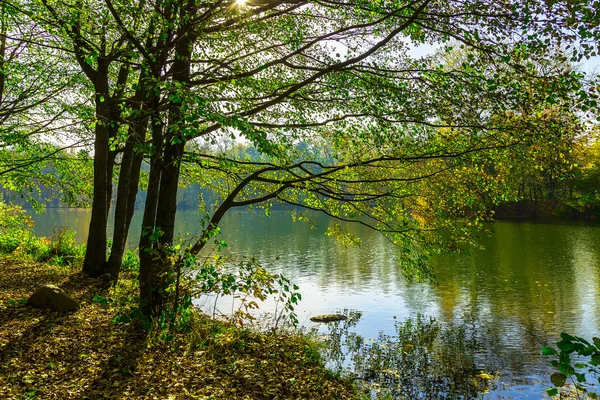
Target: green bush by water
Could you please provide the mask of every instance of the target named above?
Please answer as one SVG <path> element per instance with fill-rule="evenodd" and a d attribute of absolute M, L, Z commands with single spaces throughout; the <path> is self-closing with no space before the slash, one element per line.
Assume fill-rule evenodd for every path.
<path fill-rule="evenodd" d="M 21 259 L 48 263 L 56 265 L 72 265 L 81 263 L 85 254 L 85 246 L 76 244 L 74 237 L 75 232 L 64 227 L 56 230 L 50 238 L 36 236 L 32 231 L 33 221 L 21 206 L 9 205 L 0 200 L 0 253 L 17 257 Z"/>

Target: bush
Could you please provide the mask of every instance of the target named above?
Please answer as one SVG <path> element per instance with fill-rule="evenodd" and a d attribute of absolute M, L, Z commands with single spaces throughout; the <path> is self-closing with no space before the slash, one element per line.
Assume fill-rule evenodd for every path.
<path fill-rule="evenodd" d="M 74 238 L 75 232 L 65 227 L 62 227 L 54 231 L 53 235 L 49 240 L 47 253 L 41 257 L 46 259 L 42 260 L 38 255 L 37 259 L 40 261 L 49 261 L 57 265 L 71 265 L 75 263 L 82 262 L 86 248 L 82 245 L 77 245 Z"/>
<path fill-rule="evenodd" d="M 32 239 L 30 229 L 34 225 L 30 217 L 26 215 L 25 211 L 22 207 L 14 205 L 6 204 L 0 199 L 0 252 L 7 254 L 13 253 L 21 246 L 25 244 L 25 246 L 29 245 Z"/>

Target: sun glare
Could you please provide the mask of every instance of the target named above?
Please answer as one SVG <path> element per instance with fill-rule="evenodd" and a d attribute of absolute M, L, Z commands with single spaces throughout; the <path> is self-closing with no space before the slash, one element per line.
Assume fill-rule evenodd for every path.
<path fill-rule="evenodd" d="M 244 6 L 246 4 L 246 0 L 236 0 L 236 4 L 239 6 Z"/>

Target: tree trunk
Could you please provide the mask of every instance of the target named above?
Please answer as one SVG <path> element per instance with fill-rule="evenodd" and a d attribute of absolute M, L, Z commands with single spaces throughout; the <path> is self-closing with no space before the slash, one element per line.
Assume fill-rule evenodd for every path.
<path fill-rule="evenodd" d="M 147 107 L 143 107 L 141 116 L 129 127 L 128 138 L 124 149 L 117 191 L 114 221 L 113 241 L 108 263 L 108 271 L 111 275 L 111 279 L 115 282 L 117 282 L 126 245 L 129 230 L 135 207 L 135 201 L 137 197 L 141 166 L 143 159 L 143 155 L 140 149 L 136 149 L 137 145 L 143 144 L 148 123 L 148 116 L 143 116 L 147 111 Z M 138 97 L 136 94 L 136 99 L 141 98 L 141 93 Z"/>
<path fill-rule="evenodd" d="M 163 163 L 162 162 L 162 132 L 163 126 L 159 116 L 156 114 L 152 116 L 152 134 L 154 147 L 150 162 L 150 170 L 147 195 L 144 210 L 139 246 L 140 270 L 139 274 L 140 290 L 140 309 L 144 315 L 148 316 L 156 313 L 154 308 L 158 301 L 155 297 L 157 295 L 160 272 L 156 266 L 154 260 L 154 254 L 156 239 L 156 235 L 161 234 L 156 229 L 156 217 Z"/>
<path fill-rule="evenodd" d="M 135 154 L 133 139 L 129 139 L 125 147 L 121 164 L 117 193 L 114 221 L 113 239 L 107 270 L 111 275 L 111 279 L 116 282 L 118 278 L 127 240 L 129 227 L 133 213 L 128 212 L 130 208 L 129 203 L 134 203 L 137 196 L 141 163 L 143 156 Z"/>
<path fill-rule="evenodd" d="M 110 154 L 109 149 L 109 126 L 111 110 L 109 98 L 108 83 L 108 60 L 98 60 L 98 69 L 94 85 L 96 93 L 95 99 L 96 105 L 96 119 L 94 153 L 94 175 L 93 179 L 94 187 L 93 193 L 92 212 L 87 243 L 86 253 L 82 271 L 92 277 L 98 277 L 106 272 L 107 231 L 106 233 L 109 204 L 109 199 L 107 195 L 109 188 L 108 182 L 110 178 L 109 173 Z"/>
<path fill-rule="evenodd" d="M 4 3 L 1 9 L 0 29 L 0 105 L 2 104 L 4 92 L 6 76 L 4 70 L 5 59 L 6 47 L 6 36 L 7 30 L 5 22 L 5 16 Z"/>

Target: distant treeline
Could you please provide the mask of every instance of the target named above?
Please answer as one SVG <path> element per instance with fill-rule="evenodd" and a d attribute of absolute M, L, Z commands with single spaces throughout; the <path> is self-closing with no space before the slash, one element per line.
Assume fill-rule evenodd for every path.
<path fill-rule="evenodd" d="M 512 200 L 501 203 L 496 209 L 496 218 L 503 219 L 571 218 L 595 218 L 600 216 L 600 136 L 597 128 L 588 136 L 571 138 L 562 143 L 549 143 L 545 146 L 540 146 L 530 149 L 528 158 L 516 162 L 504 173 L 506 182 L 514 196 Z"/>
<path fill-rule="evenodd" d="M 522 149 L 521 156 L 508 165 L 488 165 L 490 170 L 506 183 L 507 190 L 506 200 L 498 205 L 489 205 L 497 219 L 590 218 L 600 217 L 600 142 L 597 128 L 590 135 L 575 137 L 566 136 L 561 143 L 549 143 L 545 146 L 537 145 Z M 62 198 L 56 187 L 47 187 L 42 184 L 35 187 L 35 190 L 24 194 L 0 187 L 4 199 L 27 208 L 41 204 L 49 208 L 66 208 L 76 206 L 86 206 L 90 200 L 82 197 L 75 202 Z M 220 200 L 219 195 L 208 186 L 184 178 L 177 196 L 178 209 L 185 210 L 203 208 L 211 210 L 214 204 Z M 215 152 L 234 159 L 257 162 L 265 161 L 258 150 L 250 145 L 231 142 Z M 299 159 L 310 159 L 329 166 L 337 161 L 334 155 L 326 149 L 302 142 L 298 142 L 295 149 Z M 143 206 L 147 194 L 143 185 L 136 200 L 136 210 Z M 149 171 L 145 164 L 142 168 L 145 174 Z M 281 208 L 275 203 L 274 209 Z"/>

